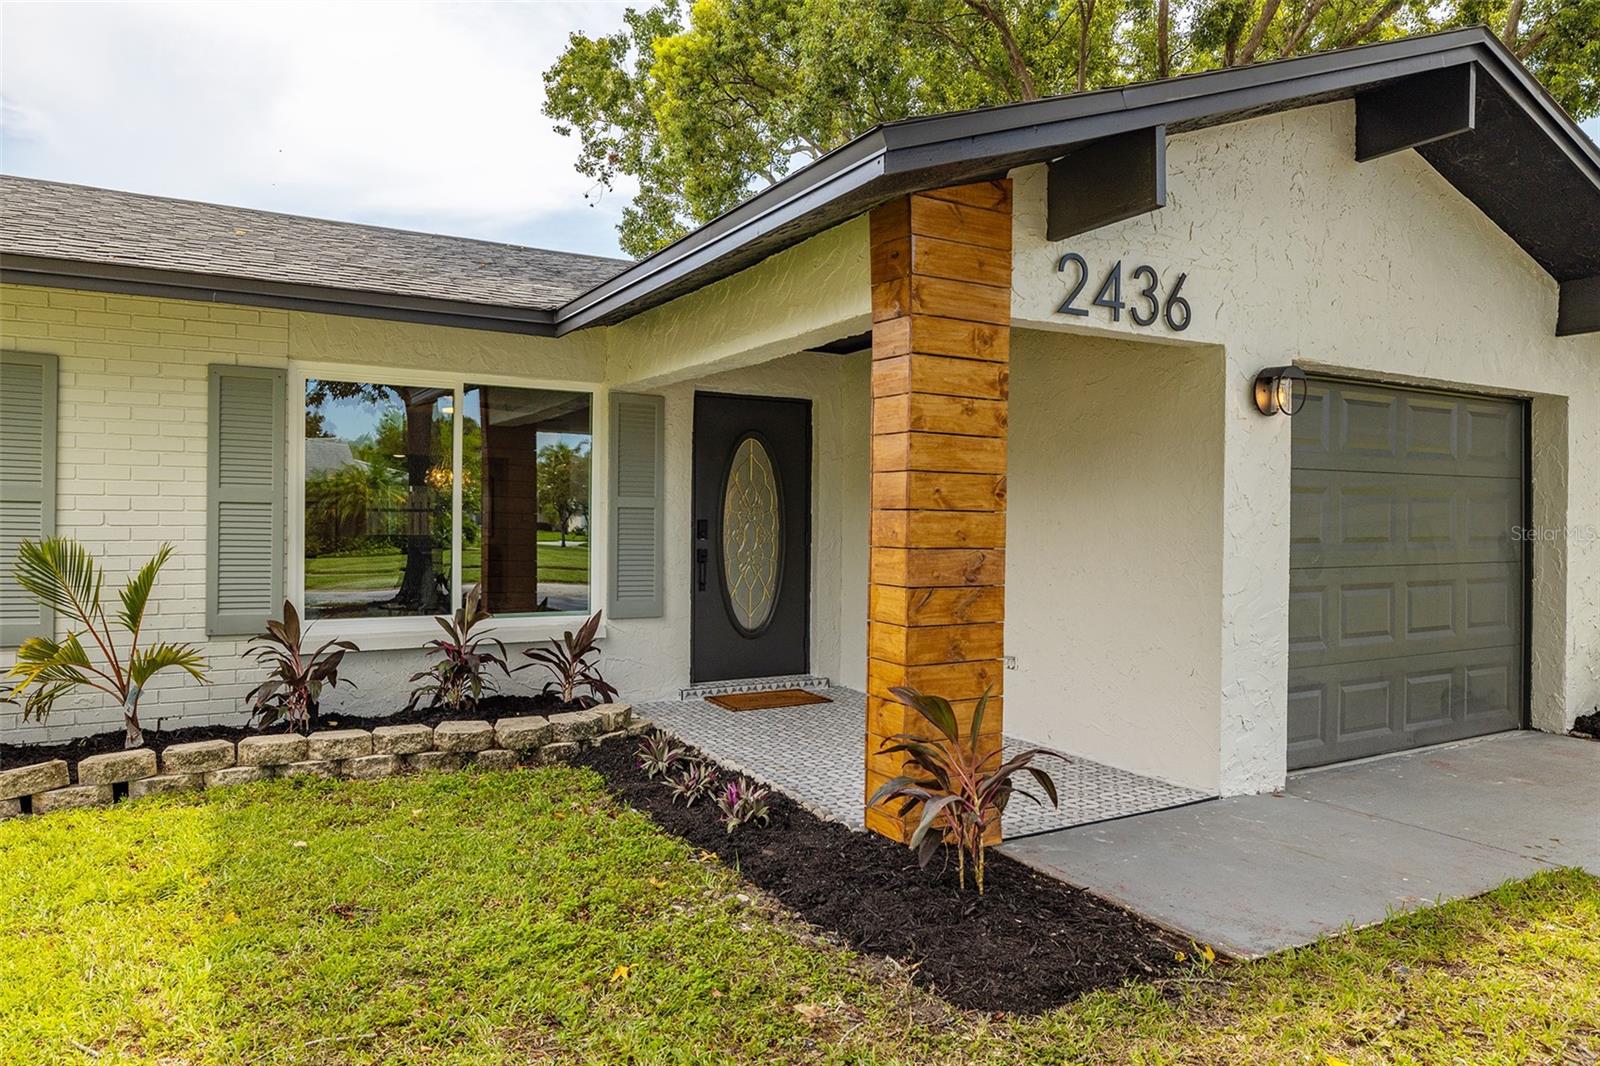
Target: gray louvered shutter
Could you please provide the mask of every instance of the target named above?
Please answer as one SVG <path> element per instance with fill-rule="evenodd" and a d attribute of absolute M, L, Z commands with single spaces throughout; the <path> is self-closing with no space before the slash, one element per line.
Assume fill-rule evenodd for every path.
<path fill-rule="evenodd" d="M 284 538 L 285 371 L 266 368 L 213 365 L 210 369 L 210 397 L 208 463 L 208 580 L 207 631 L 212 636 L 241 636 L 259 633 L 267 620 L 278 616 L 284 596 Z"/>
<path fill-rule="evenodd" d="M 609 617 L 617 619 L 661 617 L 664 609 L 664 399 L 659 396 L 613 393 L 611 397 L 612 453 L 612 565 Z"/>
<path fill-rule="evenodd" d="M 45 354 L 0 352 L 0 646 L 15 647 L 29 637 L 54 633 L 53 610 L 42 607 L 15 582 L 14 569 L 18 547 L 23 540 L 36 541 L 54 535 L 57 434 L 57 357 Z"/>

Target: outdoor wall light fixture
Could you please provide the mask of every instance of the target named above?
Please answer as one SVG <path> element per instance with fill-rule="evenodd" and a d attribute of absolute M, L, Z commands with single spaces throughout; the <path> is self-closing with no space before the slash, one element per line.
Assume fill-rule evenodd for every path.
<path fill-rule="evenodd" d="M 1305 373 L 1293 365 L 1266 368 L 1259 372 L 1254 382 L 1254 397 L 1257 408 L 1264 415 L 1281 414 L 1292 416 L 1300 410 L 1306 400 L 1307 384 Z"/>

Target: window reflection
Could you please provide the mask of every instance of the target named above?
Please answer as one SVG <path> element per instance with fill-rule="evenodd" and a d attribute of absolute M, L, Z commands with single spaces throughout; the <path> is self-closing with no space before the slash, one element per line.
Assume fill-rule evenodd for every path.
<path fill-rule="evenodd" d="M 453 389 L 311 379 L 306 382 L 305 466 L 305 612 L 307 617 L 384 617 L 441 614 L 450 611 L 450 571 Z"/>
<path fill-rule="evenodd" d="M 481 583 L 491 613 L 580 612 L 589 610 L 589 526 L 591 431 L 589 395 L 552 390 L 470 385 L 465 390 L 463 418 L 463 584 Z"/>

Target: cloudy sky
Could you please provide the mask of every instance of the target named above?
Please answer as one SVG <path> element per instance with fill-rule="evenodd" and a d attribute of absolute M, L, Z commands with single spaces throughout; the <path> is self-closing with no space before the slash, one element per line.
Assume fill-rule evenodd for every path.
<path fill-rule="evenodd" d="M 575 143 L 556 134 L 541 113 L 543 73 L 573 31 L 606 32 L 621 24 L 623 2 L 592 2 L 457 5 L 131 4 L 4 3 L 0 8 L 0 171 L 151 193 L 615 256 L 615 224 L 629 189 L 604 194 L 574 171 Z"/>
<path fill-rule="evenodd" d="M 573 31 L 602 32 L 620 25 L 624 4 L 603 2 L 456 5 L 227 4 L 4 4 L 0 9 L 0 168 L 9 173 L 152 193 L 615 256 L 615 224 L 626 199 L 614 192 L 587 204 L 592 183 L 574 172 L 574 142 L 555 133 L 542 113 L 542 75 Z"/>

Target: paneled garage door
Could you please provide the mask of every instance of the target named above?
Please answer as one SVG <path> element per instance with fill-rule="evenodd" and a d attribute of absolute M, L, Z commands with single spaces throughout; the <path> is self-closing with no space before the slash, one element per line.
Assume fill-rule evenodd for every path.
<path fill-rule="evenodd" d="M 1522 724 L 1525 683 L 1525 542 L 1514 534 L 1525 515 L 1525 407 L 1521 402 L 1312 379 L 1304 408 L 1293 417 L 1288 766 L 1294 769 L 1514 728 Z"/>

